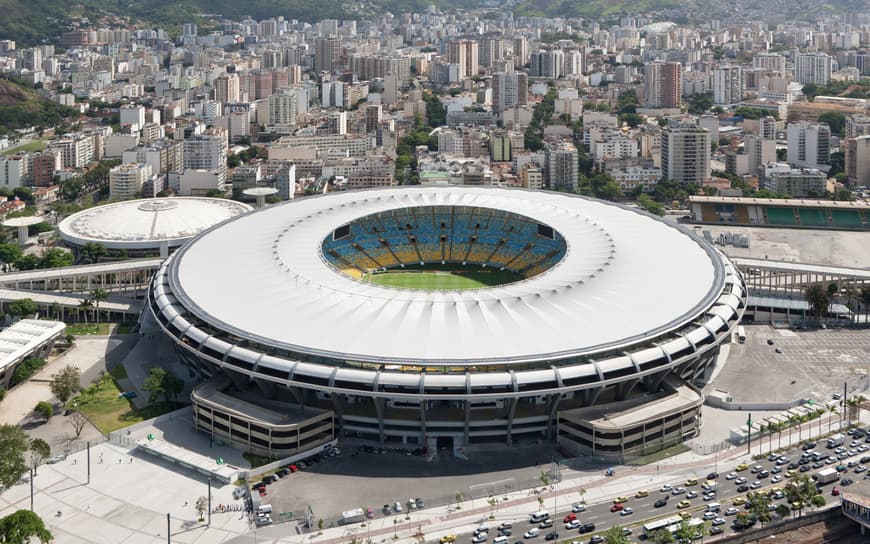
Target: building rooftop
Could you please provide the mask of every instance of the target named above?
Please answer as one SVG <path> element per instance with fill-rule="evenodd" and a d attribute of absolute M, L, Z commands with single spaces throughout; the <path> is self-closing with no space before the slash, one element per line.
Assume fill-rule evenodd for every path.
<path fill-rule="evenodd" d="M 0 369 L 5 369 L 8 365 L 18 362 L 24 354 L 31 352 L 34 348 L 43 343 L 52 337 L 61 333 L 65 330 L 66 326 L 63 322 L 31 319 L 23 319 L 0 331 Z"/>
<path fill-rule="evenodd" d="M 690 203 L 732 204 L 753 205 L 784 206 L 791 207 L 825 208 L 838 209 L 853 209 L 870 210 L 870 202 L 858 201 L 838 201 L 806 199 L 774 199 L 764 198 L 742 197 L 704 196 L 689 196 Z"/>
<path fill-rule="evenodd" d="M 725 280 L 724 258 L 711 247 L 686 230 L 641 211 L 598 200 L 552 192 L 466 187 L 414 187 L 333 193 L 276 205 L 209 229 L 176 253 L 168 266 L 171 290 L 177 301 L 203 321 L 230 334 L 283 349 L 354 361 L 450 363 L 474 361 L 508 364 L 571 357 L 626 347 L 683 327 L 704 314 L 720 296 Z M 412 291 L 365 283 L 333 269 L 320 253 L 323 242 L 337 228 L 374 213 L 421 206 L 458 206 L 488 208 L 519 214 L 553 228 L 565 238 L 568 247 L 564 258 L 546 271 L 528 279 L 495 287 L 457 291 Z M 216 258 L 233 255 L 216 267 Z"/>
<path fill-rule="evenodd" d="M 84 210 L 64 219 L 59 226 L 61 237 L 68 243 L 81 247 L 89 242 L 99 243 L 110 249 L 146 249 L 156 247 L 163 242 L 172 247 L 179 246 L 203 230 L 225 220 L 250 211 L 252 207 L 239 202 L 223 199 L 186 197 L 133 200 L 104 205 Z"/>

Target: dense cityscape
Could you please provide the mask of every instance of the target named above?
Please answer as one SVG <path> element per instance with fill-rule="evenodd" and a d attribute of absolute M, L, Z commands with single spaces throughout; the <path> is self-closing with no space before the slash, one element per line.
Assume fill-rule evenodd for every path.
<path fill-rule="evenodd" d="M 291 4 L 131 5 L 126 9 L 94 0 L 64 9 L 15 1 L 0 26 L 0 514 L 2 542 L 257 542 L 356 544 L 726 542 L 860 543 L 870 525 L 870 378 L 870 245 L 870 9 L 860 2 L 779 1 L 772 4 L 644 1 L 636 5 L 523 1 L 509 5 Z"/>

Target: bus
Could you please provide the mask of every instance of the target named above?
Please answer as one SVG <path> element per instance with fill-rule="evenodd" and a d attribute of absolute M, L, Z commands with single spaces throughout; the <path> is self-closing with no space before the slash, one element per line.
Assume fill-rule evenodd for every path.
<path fill-rule="evenodd" d="M 643 525 L 644 534 L 647 539 L 651 539 L 656 532 L 663 529 L 668 531 L 673 537 L 679 529 L 683 520 L 680 516 L 675 516 L 651 522 Z M 704 523 L 704 521 L 698 518 L 691 518 L 686 521 L 690 527 L 700 528 Z"/>
<path fill-rule="evenodd" d="M 745 343 L 746 339 L 745 329 L 744 326 L 740 325 L 737 330 L 738 342 L 741 343 Z"/>

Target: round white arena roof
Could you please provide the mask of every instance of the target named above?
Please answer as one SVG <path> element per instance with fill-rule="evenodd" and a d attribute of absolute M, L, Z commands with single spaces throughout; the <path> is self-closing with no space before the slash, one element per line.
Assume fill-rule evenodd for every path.
<path fill-rule="evenodd" d="M 624 206 L 566 194 L 508 189 L 460 187 L 415 187 L 346 192 L 301 199 L 251 213 L 204 232 L 170 258 L 169 287 L 178 303 L 214 328 L 276 348 L 351 361 L 451 363 L 475 361 L 505 364 L 558 359 L 635 346 L 659 335 L 685 328 L 710 308 L 723 293 L 726 261 L 717 251 L 681 227 Z M 321 244 L 340 226 L 375 213 L 410 207 L 451 205 L 490 208 L 519 214 L 555 228 L 567 241 L 567 254 L 551 268 L 529 279 L 496 287 L 459 291 L 418 291 L 379 286 L 354 279 L 330 266 L 321 254 Z"/>
<path fill-rule="evenodd" d="M 143 250 L 157 248 L 161 245 L 177 247 L 204 230 L 233 217 L 246 213 L 252 209 L 249 205 L 231 200 L 193 197 L 174 197 L 124 201 L 87 209 L 67 217 L 59 225 L 61 237 L 71 245 L 82 246 L 89 242 L 98 243 L 110 249 Z"/>

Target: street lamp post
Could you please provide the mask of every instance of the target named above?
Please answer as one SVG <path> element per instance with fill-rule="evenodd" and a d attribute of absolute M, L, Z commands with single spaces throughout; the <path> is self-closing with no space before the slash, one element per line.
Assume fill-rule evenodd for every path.
<path fill-rule="evenodd" d="M 212 503 L 211 482 L 211 478 L 209 475 L 208 480 L 208 521 L 207 525 L 210 527 L 211 522 L 212 510 Z"/>

